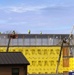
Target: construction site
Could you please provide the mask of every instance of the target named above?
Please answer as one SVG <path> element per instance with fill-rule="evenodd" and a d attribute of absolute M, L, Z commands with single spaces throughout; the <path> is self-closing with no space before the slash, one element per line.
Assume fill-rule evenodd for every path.
<path fill-rule="evenodd" d="M 74 69 L 74 37 L 73 33 L 74 27 L 73 27 L 70 34 L 41 34 L 43 33 L 39 34 L 31 34 L 30 32 L 27 34 L 18 34 L 13 31 L 13 33 L 7 34 L 0 34 L 0 52 L 22 52 L 25 57 L 26 57 L 30 64 L 27 69 L 27 74 L 33 74 L 31 75 L 35 74 L 33 75 L 43 74 L 56 75 L 54 74 L 59 75 L 57 74 L 62 75 L 73 75 L 74 71 L 73 73 Z"/>
<path fill-rule="evenodd" d="M 74 0 L 0 0 L 0 75 L 74 75 Z"/>

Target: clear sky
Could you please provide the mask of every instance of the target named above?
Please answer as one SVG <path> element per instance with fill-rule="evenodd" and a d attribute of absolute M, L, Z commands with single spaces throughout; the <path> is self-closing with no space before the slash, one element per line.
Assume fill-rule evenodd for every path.
<path fill-rule="evenodd" d="M 74 0 L 0 0 L 0 31 L 2 32 L 15 30 L 16 31 L 19 33 L 27 33 L 29 29 L 30 31 L 31 29 L 31 33 L 40 33 L 41 30 L 43 32 L 41 33 L 48 34 L 57 34 L 61 33 L 63 34 L 70 33 L 73 25 L 74 25 Z"/>

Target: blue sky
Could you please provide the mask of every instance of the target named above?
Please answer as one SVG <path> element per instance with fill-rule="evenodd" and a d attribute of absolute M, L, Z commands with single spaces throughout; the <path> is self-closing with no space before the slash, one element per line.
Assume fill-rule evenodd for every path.
<path fill-rule="evenodd" d="M 10 31 L 14 30 L 19 33 L 27 33 L 29 29 L 30 31 L 31 29 L 31 33 L 40 33 L 41 30 L 43 34 L 67 34 L 71 32 L 72 27 L 74 24 L 74 0 L 0 0 L 0 31 L 3 32 Z"/>

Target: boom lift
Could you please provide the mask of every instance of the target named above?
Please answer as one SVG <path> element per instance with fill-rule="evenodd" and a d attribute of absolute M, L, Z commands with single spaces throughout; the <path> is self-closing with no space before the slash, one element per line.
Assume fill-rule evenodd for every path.
<path fill-rule="evenodd" d="M 9 50 L 9 47 L 11 39 L 13 39 L 17 38 L 17 34 L 16 36 L 15 32 L 14 30 L 12 34 L 8 34 L 8 39 L 9 37 L 7 48 L 6 52 L 10 51 Z"/>
<path fill-rule="evenodd" d="M 69 47 L 67 46 L 70 46 L 70 39 L 72 38 L 72 34 L 74 29 L 74 25 L 72 29 L 72 30 L 67 40 L 65 37 L 62 41 L 60 51 L 58 60 L 56 70 L 57 75 L 58 73 L 58 69 L 60 64 L 61 54 L 62 56 L 62 51 L 63 51 L 63 67 L 67 67 L 69 66 L 65 64 L 67 63 L 64 63 L 65 62 L 69 63 L 69 58 L 71 57 L 69 53 Z M 68 47 L 64 47 L 64 45 L 66 46 Z"/>

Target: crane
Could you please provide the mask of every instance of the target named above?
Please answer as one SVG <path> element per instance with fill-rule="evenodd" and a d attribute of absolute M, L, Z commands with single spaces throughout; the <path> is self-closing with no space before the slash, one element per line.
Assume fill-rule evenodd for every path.
<path fill-rule="evenodd" d="M 70 43 L 70 39 L 72 38 L 72 34 L 74 29 L 74 26 L 73 26 L 70 34 L 67 40 L 66 39 L 66 38 L 63 39 L 61 45 L 59 56 L 57 63 L 56 72 L 58 75 L 58 70 L 60 62 L 61 57 L 64 44 L 67 44 L 69 47 Z"/>

